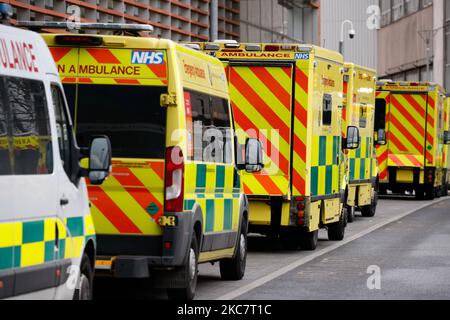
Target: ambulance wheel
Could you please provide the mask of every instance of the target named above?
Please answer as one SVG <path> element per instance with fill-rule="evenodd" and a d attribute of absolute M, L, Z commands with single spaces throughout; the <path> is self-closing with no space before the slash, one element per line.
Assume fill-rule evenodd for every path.
<path fill-rule="evenodd" d="M 348 223 L 353 223 L 355 220 L 355 207 L 353 206 L 346 206 L 347 214 L 347 219 Z"/>
<path fill-rule="evenodd" d="M 313 251 L 317 248 L 318 240 L 319 230 L 314 230 L 316 231 L 308 232 L 303 232 L 300 236 L 300 247 L 302 250 L 309 251 Z"/>
<path fill-rule="evenodd" d="M 73 300 L 92 300 L 93 294 L 93 274 L 92 265 L 88 255 L 84 253 L 81 264 L 80 271 L 80 275 L 79 282 L 74 292 Z"/>
<path fill-rule="evenodd" d="M 338 222 L 330 224 L 327 226 L 328 232 L 328 239 L 331 241 L 340 241 L 344 239 L 345 231 L 345 213 L 344 211 L 341 215 L 340 219 Z"/>
<path fill-rule="evenodd" d="M 225 259 L 220 261 L 220 272 L 222 280 L 233 281 L 241 280 L 244 276 L 246 267 L 247 251 L 248 247 L 247 240 L 247 223 L 245 219 L 243 219 L 241 227 L 241 231 L 239 236 L 237 250 L 235 257 L 231 259 Z"/>
<path fill-rule="evenodd" d="M 425 199 L 428 200 L 434 200 L 435 198 L 435 192 L 436 192 L 434 187 L 432 186 L 427 186 L 425 189 Z"/>
<path fill-rule="evenodd" d="M 441 199 L 442 193 L 442 187 L 439 187 L 435 188 L 435 198 L 439 199 L 440 197 Z"/>
<path fill-rule="evenodd" d="M 374 192 L 374 195 L 370 205 L 361 207 L 361 213 L 363 217 L 369 217 L 367 218 L 374 217 L 376 213 L 376 209 L 378 201 L 378 196 L 377 192 Z"/>
<path fill-rule="evenodd" d="M 184 275 L 186 286 L 185 288 L 173 288 L 167 289 L 168 298 L 171 300 L 180 301 L 194 300 L 197 283 L 198 273 L 198 264 L 199 252 L 197 240 L 195 233 L 193 233 L 187 261 L 183 268 L 182 272 Z"/>

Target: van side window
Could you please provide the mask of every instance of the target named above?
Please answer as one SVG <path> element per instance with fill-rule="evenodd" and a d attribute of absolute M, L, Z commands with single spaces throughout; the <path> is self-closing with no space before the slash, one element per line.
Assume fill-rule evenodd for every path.
<path fill-rule="evenodd" d="M 386 130 L 386 100 L 384 99 L 379 99 L 376 99 L 375 116 L 375 125 L 374 129 L 377 133 L 380 129 Z"/>
<path fill-rule="evenodd" d="M 53 172 L 53 159 L 52 140 L 47 102 L 44 84 L 40 81 L 11 77 L 5 77 L 4 83 L 6 96 L 7 110 L 6 114 L 9 114 L 9 121 L 11 128 L 11 132 L 9 136 L 12 174 L 21 175 L 49 174 Z"/>
<path fill-rule="evenodd" d="M 54 106 L 55 111 L 56 123 L 58 142 L 60 153 L 60 157 L 65 171 L 68 177 L 71 177 L 71 153 L 70 124 L 67 117 L 65 104 L 63 96 L 60 88 L 56 85 L 52 85 L 51 88 L 52 98 Z"/>
<path fill-rule="evenodd" d="M 328 126 L 332 124 L 332 96 L 328 94 L 324 94 L 323 102 L 322 119 L 322 124 Z"/>
<path fill-rule="evenodd" d="M 359 124 L 359 127 L 362 128 L 366 128 L 367 126 L 367 106 L 363 105 L 364 106 L 360 106 Z"/>
<path fill-rule="evenodd" d="M 190 98 L 190 102 L 192 115 L 192 128 L 187 129 L 192 132 L 193 150 L 190 160 L 219 163 L 232 163 L 232 146 L 231 121 L 229 111 L 229 105 L 227 100 L 217 97 L 210 96 L 196 92 L 190 91 L 187 93 Z"/>

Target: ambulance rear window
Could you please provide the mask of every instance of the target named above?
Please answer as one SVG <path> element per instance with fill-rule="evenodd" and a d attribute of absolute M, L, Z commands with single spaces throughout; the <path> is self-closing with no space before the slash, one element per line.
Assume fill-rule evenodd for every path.
<path fill-rule="evenodd" d="M 375 118 L 375 125 L 374 130 L 377 131 L 381 129 L 386 129 L 386 100 L 384 99 L 376 99 Z"/>
<path fill-rule="evenodd" d="M 88 147 L 91 137 L 95 135 L 107 135 L 111 140 L 113 152 L 113 157 L 128 158 L 164 159 L 165 153 L 166 109 L 160 106 L 160 95 L 167 92 L 167 87 L 115 85 L 90 85 L 80 84 L 78 87 L 77 106 L 74 106 L 74 85 L 65 85 L 65 91 L 68 95 L 68 101 L 71 111 L 75 115 L 77 139 L 81 147 Z"/>

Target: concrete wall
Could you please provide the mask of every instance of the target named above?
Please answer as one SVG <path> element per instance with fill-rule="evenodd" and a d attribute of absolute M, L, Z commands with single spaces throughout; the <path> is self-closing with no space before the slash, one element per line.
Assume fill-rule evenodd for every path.
<path fill-rule="evenodd" d="M 445 9 L 444 4 L 445 0 L 434 0 L 433 5 L 433 27 L 436 31 L 435 30 L 434 43 L 434 57 L 433 62 L 434 68 L 433 77 L 434 77 L 433 81 L 442 85 L 445 85 L 445 50 L 444 52 L 445 44 L 445 29 L 441 27 L 444 26 L 445 20 Z"/>
<path fill-rule="evenodd" d="M 424 30 L 429 30 L 433 29 L 433 10 L 434 6 L 432 6 L 401 19 L 393 24 L 379 30 L 378 35 L 378 74 L 381 76 L 396 73 L 407 69 L 411 69 L 417 66 L 421 66 L 426 64 L 426 47 L 425 43 L 419 35 L 417 31 Z"/>
<path fill-rule="evenodd" d="M 370 16 L 367 12 L 368 7 L 372 5 L 378 5 L 378 0 L 321 0 L 321 39 L 320 44 L 325 47 L 337 51 L 339 50 L 339 42 L 341 31 L 341 25 L 344 20 L 352 20 L 357 34 L 354 40 L 350 40 L 348 36 L 349 27 L 345 26 L 344 51 L 345 60 L 373 68 L 377 68 L 377 32 L 376 28 L 369 29 L 367 23 Z"/>

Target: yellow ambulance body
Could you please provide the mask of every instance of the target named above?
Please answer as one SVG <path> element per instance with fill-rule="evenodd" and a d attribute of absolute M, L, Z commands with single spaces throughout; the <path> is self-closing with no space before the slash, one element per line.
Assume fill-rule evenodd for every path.
<path fill-rule="evenodd" d="M 243 174 L 244 189 L 250 200 L 250 231 L 275 237 L 279 236 L 287 247 L 312 250 L 316 248 L 319 228 L 327 228 L 330 240 L 342 240 L 347 220 L 343 205 L 345 185 L 341 132 L 342 124 L 343 57 L 338 53 L 311 45 L 267 44 L 249 44 L 221 41 L 212 43 L 192 43 L 201 49 L 223 61 L 226 67 L 236 127 L 242 131 L 241 137 L 251 136 L 260 138 L 264 146 L 264 170 L 256 174 Z"/>
<path fill-rule="evenodd" d="M 377 154 L 379 166 L 380 184 L 380 193 L 385 194 L 389 190 L 394 193 L 415 192 L 416 198 L 421 199 L 433 199 L 442 195 L 445 178 L 444 173 L 444 107 L 445 95 L 444 90 L 441 86 L 431 83 L 380 81 L 377 86 L 375 130 L 385 130 L 387 139 L 387 145 L 377 147 Z"/>
<path fill-rule="evenodd" d="M 237 280 L 243 277 L 245 269 L 248 202 L 242 190 L 240 171 L 245 167 L 235 161 L 235 148 L 234 129 L 225 72 L 222 63 L 217 59 L 164 39 L 131 36 L 44 34 L 58 67 L 75 121 L 77 136 L 84 147 L 86 134 L 104 133 L 110 137 L 113 149 L 113 175 L 101 186 L 89 186 L 92 213 L 97 234 L 97 272 L 121 278 L 150 278 L 155 286 L 169 288 L 169 297 L 191 299 L 195 292 L 198 263 L 219 261 L 222 277 L 229 280 Z M 263 153 L 257 141 L 251 139 L 246 147 L 253 143 L 255 153 Z M 215 146 L 210 153 L 211 136 L 215 137 Z M 249 170 L 257 170 L 259 163 L 255 163 Z"/>
<path fill-rule="evenodd" d="M 450 187 L 450 145 L 446 144 L 446 145 L 444 145 L 444 157 L 443 161 L 444 165 L 444 172 L 445 180 L 443 188 L 443 195 L 448 195 L 448 191 Z M 444 124 L 444 144 L 445 144 L 445 140 L 446 136 L 449 137 L 450 131 L 450 97 L 447 96 L 445 100 Z"/>
<path fill-rule="evenodd" d="M 347 195 L 348 217 L 349 222 L 353 222 L 355 209 L 360 210 L 363 216 L 372 217 L 375 215 L 377 202 L 377 172 L 375 147 L 374 138 L 374 122 L 376 79 L 376 71 L 350 63 L 346 63 L 344 77 L 344 97 L 343 120 L 343 134 L 345 137 L 345 131 L 348 125 L 355 126 L 359 128 L 361 139 L 360 148 L 346 152 L 348 185 Z"/>

